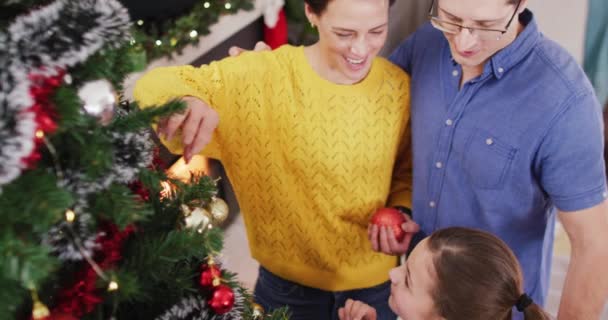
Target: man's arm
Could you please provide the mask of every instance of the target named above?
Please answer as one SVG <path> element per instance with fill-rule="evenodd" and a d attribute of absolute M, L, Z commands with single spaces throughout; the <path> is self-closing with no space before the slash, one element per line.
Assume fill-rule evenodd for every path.
<path fill-rule="evenodd" d="M 563 290 L 558 316 L 558 320 L 583 320 L 600 319 L 603 308 L 608 299 L 608 277 L 606 273 L 608 269 L 608 202 L 606 201 L 588 209 L 569 212 L 558 211 L 558 215 L 568 235 L 572 249 L 571 258 Z"/>

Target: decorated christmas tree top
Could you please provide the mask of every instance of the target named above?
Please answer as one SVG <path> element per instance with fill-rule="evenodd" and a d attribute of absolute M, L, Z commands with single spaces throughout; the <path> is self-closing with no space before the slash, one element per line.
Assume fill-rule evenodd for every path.
<path fill-rule="evenodd" d="M 120 92 L 123 78 L 134 69 L 128 12 L 116 0 L 58 0 L 27 10 L 14 17 L 3 16 L 0 32 L 0 223 L 0 288 L 0 319 L 287 319 L 284 310 L 267 315 L 256 305 L 230 272 L 223 270 L 217 258 L 222 246 L 221 230 L 215 228 L 228 213 L 225 204 L 215 197 L 215 182 L 207 177 L 196 177 L 186 183 L 164 176 L 162 163 L 155 161 L 154 148 L 147 129 L 156 118 L 181 110 L 182 104 L 174 103 L 140 111 L 136 105 L 121 102 L 114 90 Z"/>

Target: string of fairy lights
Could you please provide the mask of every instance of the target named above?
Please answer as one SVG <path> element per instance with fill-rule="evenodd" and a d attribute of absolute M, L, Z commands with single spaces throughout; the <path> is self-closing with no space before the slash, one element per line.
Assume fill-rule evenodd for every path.
<path fill-rule="evenodd" d="M 209 27 L 217 22 L 222 15 L 233 14 L 241 10 L 250 10 L 254 8 L 253 0 L 207 0 L 196 3 L 185 15 L 167 21 L 159 21 L 140 19 L 135 21 L 130 44 L 145 53 L 147 61 L 163 56 L 169 56 L 175 52 L 180 52 L 185 46 L 198 43 L 199 36 L 209 34 Z"/>

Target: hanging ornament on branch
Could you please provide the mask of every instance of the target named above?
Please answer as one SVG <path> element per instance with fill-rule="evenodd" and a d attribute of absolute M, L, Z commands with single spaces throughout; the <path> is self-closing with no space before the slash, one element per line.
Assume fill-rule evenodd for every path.
<path fill-rule="evenodd" d="M 212 221 L 211 215 L 208 211 L 201 207 L 195 207 L 192 209 L 186 205 L 182 204 L 181 207 L 182 213 L 184 217 L 184 224 L 187 229 L 191 229 L 195 230 L 200 233 L 202 233 L 207 229 L 212 227 L 211 223 Z"/>
<path fill-rule="evenodd" d="M 213 219 L 213 223 L 216 225 L 222 224 L 227 218 L 229 213 L 229 208 L 225 201 L 220 198 L 214 196 L 208 205 L 209 211 L 211 214 Z"/>
<path fill-rule="evenodd" d="M 221 283 L 221 269 L 217 265 L 213 257 L 207 257 L 207 263 L 200 266 L 202 270 L 199 283 L 203 288 L 208 289 L 215 287 L 218 287 Z"/>
<path fill-rule="evenodd" d="M 105 80 L 95 80 L 85 83 L 78 91 L 78 96 L 84 104 L 83 107 L 83 111 L 87 114 L 98 119 L 102 125 L 106 125 L 110 123 L 113 118 L 115 106 L 117 100 L 115 91 L 109 81 Z"/>
<path fill-rule="evenodd" d="M 50 312 L 46 305 L 45 305 L 40 301 L 36 290 L 32 288 L 31 292 L 32 302 L 33 300 L 32 319 L 35 320 L 46 320 L 50 319 Z"/>
<path fill-rule="evenodd" d="M 222 282 L 221 275 L 221 269 L 217 266 L 213 257 L 209 257 L 206 264 L 201 265 L 201 273 L 199 283 L 204 289 L 211 290 L 208 302 L 209 307 L 217 314 L 220 315 L 230 312 L 234 306 L 235 300 L 235 294 L 231 287 L 221 283 Z"/>
<path fill-rule="evenodd" d="M 181 211 L 183 216 L 183 220 L 182 224 L 188 229 L 196 230 L 197 232 L 202 233 L 206 230 L 223 223 L 227 219 L 229 211 L 228 206 L 225 201 L 214 196 L 204 208 L 201 201 L 193 201 L 189 205 L 181 204 Z"/>
<path fill-rule="evenodd" d="M 210 306 L 216 314 L 221 315 L 230 312 L 234 305 L 235 299 L 235 295 L 233 291 L 229 286 L 224 285 L 220 285 L 215 288 L 208 302 Z"/>
<path fill-rule="evenodd" d="M 252 309 L 252 315 L 254 320 L 262 320 L 264 316 L 264 310 L 262 306 L 256 303 L 252 303 L 251 305 Z"/>

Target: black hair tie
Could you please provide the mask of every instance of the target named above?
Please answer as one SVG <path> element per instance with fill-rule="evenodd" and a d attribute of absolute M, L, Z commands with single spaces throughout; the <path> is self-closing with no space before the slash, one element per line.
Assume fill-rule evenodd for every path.
<path fill-rule="evenodd" d="M 525 309 L 533 303 L 533 302 L 532 298 L 525 293 L 523 293 L 518 299 L 516 302 L 515 306 L 519 312 L 524 312 Z"/>

